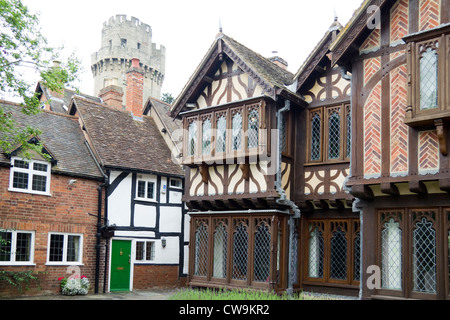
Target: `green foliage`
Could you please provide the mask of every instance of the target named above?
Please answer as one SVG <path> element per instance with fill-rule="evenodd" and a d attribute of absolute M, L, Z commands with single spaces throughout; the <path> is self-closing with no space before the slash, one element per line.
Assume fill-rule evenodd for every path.
<path fill-rule="evenodd" d="M 29 286 L 32 281 L 36 281 L 39 283 L 38 273 L 32 270 L 24 271 L 14 271 L 0 270 L 0 281 L 6 281 L 6 283 L 16 288 L 21 292 L 24 290 L 28 290 Z"/>
<path fill-rule="evenodd" d="M 35 14 L 30 13 L 28 8 L 19 0 L 0 0 L 0 98 L 10 97 L 19 99 L 22 107 L 22 112 L 27 115 L 37 114 L 40 110 L 39 105 L 39 97 L 34 90 L 37 84 L 28 82 L 30 71 L 40 76 L 44 85 L 53 92 L 60 92 L 66 87 L 74 89 L 73 85 L 80 70 L 80 61 L 73 53 L 65 63 L 61 63 L 59 67 L 54 67 L 53 62 L 61 59 L 63 47 L 55 48 L 49 46 L 47 40 L 41 33 L 39 23 L 39 17 Z M 0 106 L 0 133 L 3 137 L 0 141 L 0 151 L 8 152 L 12 146 L 22 145 L 24 150 L 30 149 L 40 152 L 43 146 L 28 144 L 30 137 L 39 135 L 40 132 L 32 128 L 18 129 L 11 115 Z M 11 138 L 4 142 L 6 136 Z"/>
<path fill-rule="evenodd" d="M 318 295 L 306 293 L 297 293 L 291 296 L 285 293 L 279 295 L 272 292 L 246 289 L 225 290 L 221 289 L 213 290 L 215 289 L 207 289 L 199 290 L 190 288 L 188 289 L 178 289 L 170 298 L 170 300 L 234 300 L 238 301 L 247 300 L 253 301 L 264 300 L 331 300 L 338 300 L 336 298 L 325 295 Z"/>
<path fill-rule="evenodd" d="M 171 93 L 163 93 L 162 96 L 161 100 L 166 103 L 168 104 L 172 104 L 175 100 L 175 99 L 172 95 Z"/>

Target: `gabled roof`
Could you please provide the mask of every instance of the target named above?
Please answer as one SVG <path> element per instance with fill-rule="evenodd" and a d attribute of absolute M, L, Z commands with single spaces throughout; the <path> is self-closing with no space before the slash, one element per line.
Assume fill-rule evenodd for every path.
<path fill-rule="evenodd" d="M 341 29 L 342 29 L 342 25 L 337 21 L 336 17 L 335 20 L 332 24 L 319 42 L 301 66 L 297 72 L 294 77 L 297 81 L 297 86 L 296 91 L 300 88 L 311 75 L 326 56 L 330 52 L 329 48 L 332 43 L 333 39 L 333 34 L 338 35 Z"/>
<path fill-rule="evenodd" d="M 99 179 L 103 177 L 99 169 L 90 153 L 88 148 L 85 143 L 85 139 L 78 122 L 75 117 L 47 111 L 42 111 L 35 115 L 26 115 L 21 112 L 22 106 L 11 102 L 0 101 L 1 107 L 7 112 L 11 112 L 12 116 L 16 123 L 20 128 L 30 126 L 43 132 L 37 139 L 42 143 L 53 158 L 57 160 L 57 164 L 52 167 L 52 172 L 57 173 Z M 8 165 L 10 160 L 8 155 L 0 153 L 0 163 Z M 2 135 L 1 139 L 8 139 Z"/>
<path fill-rule="evenodd" d="M 180 166 L 172 161 L 171 153 L 155 123 L 151 117 L 143 116 L 142 120 L 136 120 L 129 111 L 118 110 L 103 104 L 96 103 L 90 100 L 79 97 L 73 97 L 69 110 L 70 114 L 78 113 L 81 123 L 85 130 L 94 152 L 96 154 L 101 165 L 107 168 L 143 171 L 151 173 L 160 173 L 177 176 L 183 176 L 183 172 Z"/>
<path fill-rule="evenodd" d="M 100 98 L 81 93 L 78 93 L 72 90 L 65 88 L 61 94 L 56 94 L 51 92 L 42 82 L 38 82 L 37 86 L 35 91 L 44 95 L 46 99 L 49 103 L 50 111 L 66 114 L 68 113 L 68 108 L 70 104 L 72 97 L 76 95 L 93 101 L 98 103 L 102 102 Z"/>
<path fill-rule="evenodd" d="M 196 96 L 203 87 L 203 83 L 206 77 L 216 70 L 219 62 L 223 59 L 223 55 L 227 55 L 231 59 L 245 72 L 257 82 L 264 90 L 266 95 L 275 98 L 276 95 L 284 93 L 292 97 L 293 95 L 299 101 L 303 101 L 302 97 L 296 95 L 295 91 L 288 88 L 294 82 L 294 75 L 290 72 L 280 67 L 268 59 L 246 47 L 232 38 L 220 32 L 207 53 L 174 103 L 171 109 L 171 116 L 176 117 L 190 100 L 196 98 Z"/>

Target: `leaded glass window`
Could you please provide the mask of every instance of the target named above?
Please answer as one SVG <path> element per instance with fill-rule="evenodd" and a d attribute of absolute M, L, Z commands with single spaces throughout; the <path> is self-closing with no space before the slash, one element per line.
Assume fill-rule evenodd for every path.
<path fill-rule="evenodd" d="M 351 157 L 352 136 L 352 118 L 350 106 L 346 106 L 346 136 L 347 140 L 346 147 L 346 157 L 349 158 Z"/>
<path fill-rule="evenodd" d="M 287 139 L 287 115 L 285 112 L 281 117 L 281 123 L 280 133 L 282 151 L 283 153 L 287 153 L 288 151 L 288 147 L 287 149 L 288 144 Z"/>
<path fill-rule="evenodd" d="M 420 109 L 422 110 L 433 109 L 438 107 L 438 56 L 436 50 L 429 47 L 422 55 L 420 62 Z"/>
<path fill-rule="evenodd" d="M 313 115 L 311 122 L 311 161 L 319 161 L 321 158 L 321 128 L 322 124 L 321 123 L 321 119 L 320 115 L 316 113 L 316 114 Z"/>
<path fill-rule="evenodd" d="M 259 143 L 259 113 L 257 109 L 253 109 L 249 112 L 248 119 L 248 148 L 257 148 Z"/>
<path fill-rule="evenodd" d="M 394 290 L 402 290 L 402 231 L 400 228 L 400 224 L 392 218 L 386 223 L 385 223 L 381 232 L 381 252 L 382 266 L 381 270 L 382 274 L 382 288 Z"/>
<path fill-rule="evenodd" d="M 208 258 L 208 231 L 207 226 L 203 223 L 199 223 L 196 230 L 195 235 L 195 256 L 194 275 L 199 276 L 207 276 Z"/>
<path fill-rule="evenodd" d="M 360 281 L 361 279 L 361 233 L 358 231 L 354 240 L 354 272 L 353 270 L 354 278 L 352 278 L 356 281 Z"/>
<path fill-rule="evenodd" d="M 269 282 L 270 266 L 270 247 L 271 241 L 270 226 L 263 222 L 258 226 L 255 234 L 254 255 L 254 280 L 260 282 Z"/>
<path fill-rule="evenodd" d="M 308 272 L 308 276 L 312 278 L 323 278 L 324 274 L 324 240 L 323 233 L 318 227 L 314 227 L 310 226 L 309 251 Z"/>
<path fill-rule="evenodd" d="M 228 234 L 226 224 L 221 223 L 215 228 L 214 239 L 214 260 L 213 273 L 213 277 L 218 278 L 226 278 L 227 272 L 226 274 L 227 268 L 227 248 Z"/>
<path fill-rule="evenodd" d="M 242 116 L 240 113 L 236 113 L 233 117 L 232 122 L 232 149 L 235 150 L 240 150 L 242 147 L 242 131 L 243 129 L 242 124 L 243 124 L 242 120 Z"/>
<path fill-rule="evenodd" d="M 328 158 L 331 160 L 340 159 L 340 153 L 341 137 L 340 133 L 341 125 L 341 121 L 339 113 L 336 111 L 332 111 L 329 117 L 328 124 Z"/>
<path fill-rule="evenodd" d="M 211 120 L 206 118 L 203 122 L 202 129 L 202 153 L 203 155 L 207 155 L 211 154 L 211 129 L 212 131 L 211 124 Z"/>
<path fill-rule="evenodd" d="M 188 155 L 190 156 L 194 156 L 196 151 L 197 143 L 197 124 L 194 120 L 189 126 L 188 146 Z"/>
<path fill-rule="evenodd" d="M 247 225 L 242 222 L 240 222 L 235 229 L 233 237 L 233 263 L 232 278 L 236 280 L 247 280 L 248 255 L 248 245 L 249 241 Z"/>
<path fill-rule="evenodd" d="M 227 127 L 226 120 L 225 116 L 220 116 L 218 120 L 217 121 L 217 129 L 216 148 L 216 152 L 221 153 L 225 152 L 226 148 L 226 131 Z"/>
<path fill-rule="evenodd" d="M 346 230 L 342 226 L 338 226 L 332 234 L 330 251 L 331 249 L 330 266 L 330 278 L 343 280 L 347 278 L 347 245 Z"/>
<path fill-rule="evenodd" d="M 436 276 L 437 278 L 436 269 L 436 232 L 433 227 L 433 223 L 424 218 L 415 224 L 415 228 L 413 232 L 413 281 L 414 291 L 419 292 L 436 293 Z"/>

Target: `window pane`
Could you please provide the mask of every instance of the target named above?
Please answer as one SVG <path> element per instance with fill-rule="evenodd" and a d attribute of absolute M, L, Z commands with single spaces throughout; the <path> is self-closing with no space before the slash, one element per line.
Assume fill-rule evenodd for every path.
<path fill-rule="evenodd" d="M 437 108 L 438 94 L 438 58 L 436 50 L 429 48 L 424 52 L 420 61 L 420 110 L 432 109 Z"/>
<path fill-rule="evenodd" d="M 357 232 L 356 235 L 354 242 L 354 278 L 352 278 L 356 281 L 360 281 L 361 279 L 361 241 L 360 232 Z"/>
<path fill-rule="evenodd" d="M 146 182 L 144 181 L 138 181 L 138 185 L 137 196 L 139 198 L 145 198 L 145 194 Z"/>
<path fill-rule="evenodd" d="M 47 170 L 48 166 L 45 164 L 38 163 L 34 163 L 33 165 L 33 169 L 36 171 L 47 172 Z"/>
<path fill-rule="evenodd" d="M 248 148 L 257 148 L 259 143 L 259 113 L 257 109 L 253 109 L 249 114 L 248 119 Z"/>
<path fill-rule="evenodd" d="M 287 115 L 285 114 L 282 115 L 281 123 L 280 134 L 281 142 L 282 152 L 287 152 Z"/>
<path fill-rule="evenodd" d="M 12 233 L 10 232 L 0 232 L 0 261 L 3 262 L 7 261 L 11 261 L 11 249 Z"/>
<path fill-rule="evenodd" d="M 419 292 L 436 293 L 436 232 L 433 228 L 433 222 L 428 222 L 426 218 L 422 218 L 422 221 L 416 223 L 414 232 L 413 233 L 413 275 L 414 291 Z"/>
<path fill-rule="evenodd" d="M 75 236 L 69 235 L 68 237 L 67 256 L 67 261 L 70 262 L 78 262 L 79 260 L 80 240 L 80 236 Z"/>
<path fill-rule="evenodd" d="M 147 198 L 149 199 L 153 199 L 154 197 L 154 183 L 152 182 L 147 182 Z"/>
<path fill-rule="evenodd" d="M 149 261 L 154 260 L 154 242 L 146 242 L 146 260 Z"/>
<path fill-rule="evenodd" d="M 205 119 L 207 120 L 203 121 L 202 130 L 202 153 L 205 155 L 211 154 L 211 122 L 209 119 Z"/>
<path fill-rule="evenodd" d="M 64 236 L 62 235 L 57 235 L 53 234 L 55 235 L 51 235 L 50 244 L 50 250 L 49 261 L 56 262 L 62 262 L 63 260 L 63 250 Z"/>
<path fill-rule="evenodd" d="M 145 242 L 136 242 L 136 260 L 138 261 L 140 261 L 144 260 L 144 246 Z"/>
<path fill-rule="evenodd" d="M 339 279 L 343 280 L 347 278 L 347 245 L 346 232 L 340 227 L 338 227 L 337 230 L 332 233 L 331 244 L 331 258 L 330 265 L 331 263 L 330 277 L 333 279 Z"/>
<path fill-rule="evenodd" d="M 323 234 L 317 227 L 310 231 L 309 248 L 308 276 L 312 278 L 323 278 L 324 266 L 324 241 Z"/>
<path fill-rule="evenodd" d="M 234 115 L 232 122 L 232 126 L 233 142 L 232 144 L 233 150 L 240 150 L 242 146 L 242 118 L 241 114 L 238 113 Z"/>
<path fill-rule="evenodd" d="M 389 222 L 385 224 L 381 234 L 382 266 L 382 287 L 387 289 L 398 290 L 402 290 L 402 274 L 401 270 L 402 264 L 402 233 L 398 222 L 397 224 L 393 218 Z"/>
<path fill-rule="evenodd" d="M 262 223 L 257 229 L 255 236 L 254 261 L 254 280 L 260 282 L 268 282 L 270 273 L 270 252 L 271 236 L 269 228 L 265 223 Z"/>
<path fill-rule="evenodd" d="M 16 248 L 15 261 L 26 262 L 30 261 L 31 239 L 31 234 L 29 233 L 18 233 L 17 235 Z"/>
<path fill-rule="evenodd" d="M 340 146 L 341 142 L 340 133 L 340 129 L 341 123 L 339 114 L 337 112 L 333 112 L 329 119 L 329 143 L 328 158 L 331 159 L 339 159 L 340 157 Z"/>
<path fill-rule="evenodd" d="M 189 133 L 188 144 L 189 142 L 188 149 L 188 155 L 191 156 L 195 155 L 197 140 L 197 126 L 196 122 L 192 122 L 189 127 Z"/>
<path fill-rule="evenodd" d="M 29 163 L 26 162 L 21 160 L 14 160 L 14 167 L 19 168 L 25 169 L 29 169 Z"/>
<path fill-rule="evenodd" d="M 347 140 L 346 151 L 346 157 L 349 158 L 350 158 L 351 154 L 352 134 L 352 128 L 351 123 L 352 119 L 350 107 L 348 105 L 347 116 L 347 131 L 346 136 Z"/>
<path fill-rule="evenodd" d="M 233 265 L 232 278 L 238 280 L 246 280 L 247 278 L 248 249 L 248 234 L 247 227 L 242 223 L 240 223 L 235 232 L 233 238 Z"/>
<path fill-rule="evenodd" d="M 321 156 L 321 118 L 319 114 L 315 114 L 312 119 L 311 124 L 311 161 L 316 161 L 320 160 Z"/>
<path fill-rule="evenodd" d="M 13 179 L 13 188 L 24 189 L 28 189 L 28 174 L 26 173 L 18 172 L 14 172 Z"/>
<path fill-rule="evenodd" d="M 217 124 L 217 136 L 216 151 L 219 152 L 225 152 L 226 140 L 226 119 L 223 115 L 218 119 Z"/>
<path fill-rule="evenodd" d="M 202 223 L 197 229 L 195 236 L 196 241 L 195 244 L 195 269 L 194 274 L 198 276 L 207 276 L 208 254 L 208 234 L 207 227 Z"/>
<path fill-rule="evenodd" d="M 32 184 L 32 190 L 36 191 L 45 192 L 46 190 L 47 177 L 45 176 L 33 175 Z"/>
<path fill-rule="evenodd" d="M 214 236 L 214 260 L 213 277 L 218 278 L 226 278 L 227 254 L 227 248 L 228 234 L 225 225 L 221 224 L 216 229 Z"/>

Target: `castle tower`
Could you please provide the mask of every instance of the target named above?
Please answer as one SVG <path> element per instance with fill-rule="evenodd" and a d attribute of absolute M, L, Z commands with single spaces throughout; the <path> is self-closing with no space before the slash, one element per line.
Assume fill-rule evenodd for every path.
<path fill-rule="evenodd" d="M 126 15 L 116 15 L 103 24 L 101 46 L 100 50 L 92 55 L 91 60 L 91 67 L 94 78 L 94 95 L 99 96 L 101 90 L 112 85 L 122 88 L 123 92 L 123 105 L 126 101 L 127 76 L 126 73 L 130 68 L 132 59 L 138 59 L 144 75 L 143 104 L 149 96 L 160 99 L 161 95 L 161 88 L 163 83 L 165 72 L 165 47 L 161 45 L 158 49 L 152 41 L 152 31 L 150 26 L 139 21 L 137 18 L 132 17 L 128 21 Z"/>

